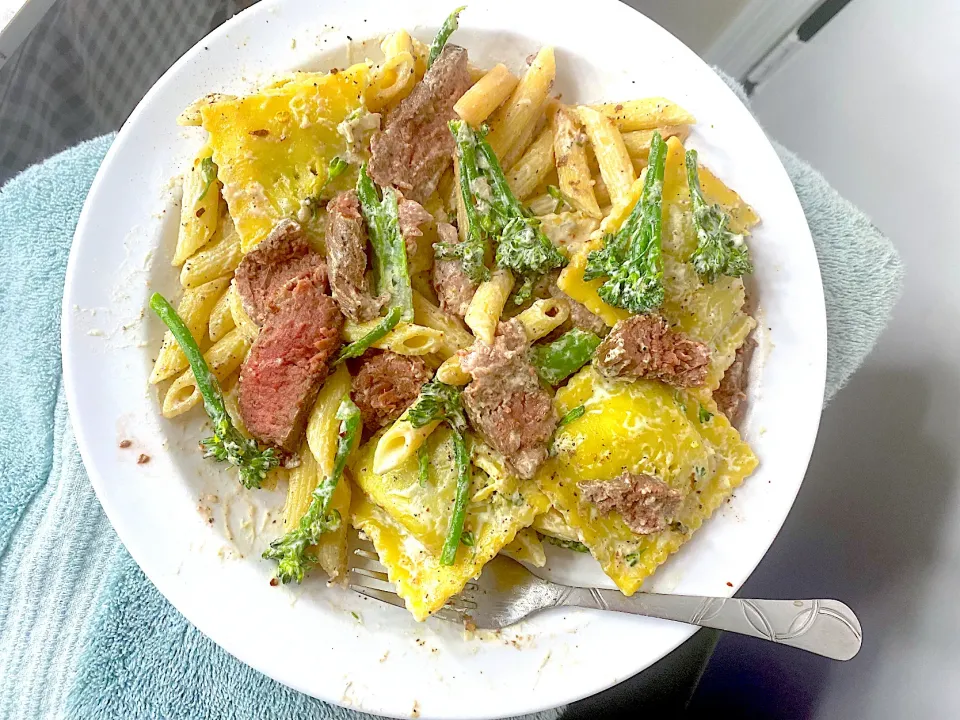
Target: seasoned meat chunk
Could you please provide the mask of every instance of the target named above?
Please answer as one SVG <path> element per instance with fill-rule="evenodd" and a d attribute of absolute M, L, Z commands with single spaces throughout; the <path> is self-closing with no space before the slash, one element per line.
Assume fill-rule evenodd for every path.
<path fill-rule="evenodd" d="M 614 511 L 620 513 L 628 527 L 636 534 L 645 535 L 663 530 L 679 507 L 683 495 L 658 478 L 645 474 L 636 474 L 625 471 L 616 478 L 609 480 L 587 481 L 579 483 L 581 501 L 585 501 L 594 504 L 603 515 Z"/>
<path fill-rule="evenodd" d="M 693 387 L 702 385 L 705 379 L 710 358 L 710 350 L 705 344 L 691 339 L 682 333 L 671 330 L 663 318 L 655 314 L 644 314 L 630 317 L 617 323 L 597 349 L 594 359 L 595 368 L 606 378 L 655 379 L 677 387 Z"/>
<path fill-rule="evenodd" d="M 404 356 L 388 351 L 382 353 L 365 356 L 362 366 L 354 378 L 352 397 L 361 412 L 365 428 L 370 432 L 374 432 L 396 420 L 416 399 L 423 384 L 430 379 L 431 374 L 423 360 L 418 357 Z"/>
<path fill-rule="evenodd" d="M 236 271 L 235 282 L 243 306 L 247 313 L 258 325 L 262 325 L 270 305 L 277 293 L 288 281 L 304 272 L 319 269 L 318 279 L 321 291 L 326 292 L 326 273 L 322 256 L 310 247 L 299 224 L 289 220 L 282 220 L 268 236 L 243 258 Z"/>
<path fill-rule="evenodd" d="M 371 139 L 370 175 L 380 186 L 395 185 L 409 198 L 422 203 L 436 188 L 441 175 L 452 160 L 456 145 L 446 123 L 457 117 L 452 107 L 471 85 L 467 61 L 467 51 L 459 46 L 447 44 L 432 66 L 407 97 L 386 116 L 383 131 L 376 133 Z"/>
<path fill-rule="evenodd" d="M 522 478 L 531 478 L 547 456 L 548 444 L 557 424 L 551 396 L 540 385 L 536 371 L 528 359 L 529 347 L 525 330 L 518 319 L 500 324 L 492 346 L 479 342 L 461 354 L 461 367 L 473 377 L 463 393 L 464 405 L 471 424 L 491 446 L 503 454 Z"/>
<path fill-rule="evenodd" d="M 727 370 L 718 388 L 714 393 L 713 397 L 721 413 L 725 415 L 732 425 L 738 426 L 746 398 L 746 389 L 748 380 L 749 360 L 756 343 L 752 338 L 748 338 L 746 342 L 738 349 L 733 363 Z"/>
<path fill-rule="evenodd" d="M 435 222 L 433 216 L 417 202 L 401 198 L 398 205 L 398 217 L 401 233 L 404 239 L 408 262 L 418 254 L 418 238 L 423 237 L 423 227 Z"/>
<path fill-rule="evenodd" d="M 364 322 L 379 316 L 384 298 L 374 297 L 367 274 L 367 234 L 361 214 L 359 200 L 355 190 L 338 193 L 327 205 L 326 245 L 327 261 L 332 294 L 344 315 L 355 322 Z"/>
<path fill-rule="evenodd" d="M 461 262 L 457 259 L 435 259 L 433 271 L 433 282 L 441 307 L 444 311 L 462 318 L 465 316 L 468 307 L 477 289 L 477 285 L 468 276 L 464 271 Z M 439 223 L 437 229 L 440 242 L 455 244 L 460 242 L 456 228 L 446 223 Z"/>
<path fill-rule="evenodd" d="M 250 433 L 260 441 L 293 452 L 298 448 L 306 417 L 327 374 L 330 359 L 340 346 L 340 336 L 343 320 L 337 305 L 323 290 L 320 273 L 315 269 L 290 280 L 277 297 L 241 370 L 238 391 L 238 403 L 241 416 Z"/>

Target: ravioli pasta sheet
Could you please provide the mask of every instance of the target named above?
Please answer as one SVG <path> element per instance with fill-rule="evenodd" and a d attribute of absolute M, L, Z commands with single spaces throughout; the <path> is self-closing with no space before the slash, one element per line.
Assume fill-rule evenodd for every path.
<path fill-rule="evenodd" d="M 556 407 L 560 415 L 582 404 L 586 410 L 583 416 L 560 429 L 555 440 L 557 453 L 540 471 L 537 480 L 551 502 L 621 590 L 629 595 L 639 589 L 644 579 L 684 543 L 758 464 L 755 456 L 736 431 L 709 400 L 703 410 L 694 395 L 676 391 L 659 382 L 642 380 L 627 384 L 605 380 L 592 369 L 584 369 L 556 394 Z M 606 480 L 625 471 L 655 475 L 683 494 L 682 504 L 669 528 L 646 536 L 633 533 L 618 513 L 600 515 L 594 506 L 580 502 L 579 481 Z"/>

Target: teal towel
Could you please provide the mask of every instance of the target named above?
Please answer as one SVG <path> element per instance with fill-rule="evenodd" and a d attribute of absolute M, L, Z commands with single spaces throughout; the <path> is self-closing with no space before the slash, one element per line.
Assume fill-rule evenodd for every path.
<path fill-rule="evenodd" d="M 0 190 L 0 444 L 0 649 L 0 720 L 52 718 L 202 720 L 208 718 L 358 718 L 358 714 L 321 703 L 275 683 L 229 656 L 197 631 L 158 594 L 120 544 L 96 500 L 79 459 L 60 384 L 59 315 L 64 269 L 78 214 L 96 170 L 111 140 L 111 135 L 75 147 L 23 173 Z M 827 298 L 829 354 L 825 402 L 837 391 L 869 352 L 888 319 L 903 277 L 895 249 L 860 212 L 837 195 L 821 176 L 791 154 L 778 148 L 796 187 L 814 235 Z M 557 717 L 557 711 L 540 714 L 544 719 Z"/>

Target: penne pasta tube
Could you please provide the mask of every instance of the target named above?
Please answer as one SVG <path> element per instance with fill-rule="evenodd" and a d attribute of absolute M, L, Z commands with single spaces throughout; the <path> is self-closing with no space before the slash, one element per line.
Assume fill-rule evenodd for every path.
<path fill-rule="evenodd" d="M 439 425 L 441 421 L 435 421 L 418 428 L 414 428 L 404 415 L 385 431 L 379 440 L 374 452 L 373 471 L 377 474 L 382 474 L 394 469 L 411 457 L 423 444 L 427 438 Z"/>
<path fill-rule="evenodd" d="M 208 332 L 211 342 L 215 342 L 219 340 L 228 332 L 236 326 L 231 307 L 230 297 L 234 290 L 233 286 L 229 285 L 217 301 L 210 313 L 210 317 L 208 327 Z"/>
<path fill-rule="evenodd" d="M 439 351 L 443 344 L 443 332 L 438 330 L 413 323 L 400 323 L 384 337 L 373 343 L 372 347 L 385 350 L 389 350 L 398 354 L 419 356 Z M 365 323 L 346 323 L 343 332 L 343 337 L 346 342 L 354 342 L 362 338 L 379 324 L 378 319 Z"/>
<path fill-rule="evenodd" d="M 372 112 L 379 112 L 385 108 L 395 104 L 408 95 L 416 81 L 416 62 L 413 52 L 413 44 L 410 35 L 404 30 L 400 30 L 387 37 L 380 45 L 386 59 L 377 69 L 366 91 L 367 108 Z"/>
<path fill-rule="evenodd" d="M 477 339 L 487 344 L 492 344 L 500 317 L 514 284 L 513 275 L 507 270 L 501 269 L 494 272 L 490 279 L 480 284 L 471 301 L 465 314 L 464 321 Z"/>
<path fill-rule="evenodd" d="M 592 108 L 581 106 L 577 108 L 578 116 L 590 141 L 600 169 L 600 173 L 609 192 L 611 201 L 615 204 L 627 196 L 637 176 L 632 162 L 619 131 L 611 120 Z"/>
<path fill-rule="evenodd" d="M 696 123 L 695 117 L 678 105 L 665 98 L 659 97 L 651 97 L 615 103 L 606 103 L 591 107 L 612 120 L 622 132 L 642 130 L 650 130 L 664 126 L 691 125 Z"/>
<path fill-rule="evenodd" d="M 238 330 L 233 330 L 204 353 L 204 358 L 218 381 L 222 382 L 241 365 L 250 348 L 250 343 Z M 169 419 L 185 413 L 200 403 L 202 399 L 192 370 L 188 368 L 172 383 L 163 400 L 162 409 L 163 416 Z"/>
<path fill-rule="evenodd" d="M 521 201 L 545 181 L 550 172 L 554 167 L 554 134 L 552 125 L 547 125 L 527 150 L 517 164 L 513 166 L 507 174 L 507 181 L 515 196 Z"/>
<path fill-rule="evenodd" d="M 554 139 L 554 146 L 560 191 L 574 208 L 591 217 L 601 218 L 600 209 L 595 192 L 586 152 L 587 139 L 573 113 L 568 108 L 560 108 L 555 115 L 556 132 Z"/>
<path fill-rule="evenodd" d="M 235 326 L 252 344 L 256 339 L 259 333 L 259 328 L 246 311 L 243 306 L 239 293 L 236 289 L 235 281 L 231 285 L 232 291 L 229 297 L 231 314 L 234 320 Z"/>
<path fill-rule="evenodd" d="M 213 309 L 229 284 L 229 278 L 219 278 L 196 288 L 185 290 L 177 307 L 177 312 L 198 344 L 202 341 Z M 153 367 L 149 382 L 155 384 L 174 376 L 188 367 L 187 359 L 171 333 L 167 331 Z"/>
<path fill-rule="evenodd" d="M 505 104 L 490 117 L 491 131 L 487 138 L 498 158 L 505 157 L 507 153 L 529 125 L 534 125 L 548 96 L 555 78 L 555 58 L 553 48 L 544 46 L 539 52 Z"/>
<path fill-rule="evenodd" d="M 652 130 L 639 130 L 621 133 L 624 143 L 629 155 L 636 162 L 641 160 L 645 166 L 649 153 L 653 134 L 659 131 L 664 141 L 675 136 L 682 142 L 689 136 L 690 127 L 686 125 L 658 127 Z"/>
<path fill-rule="evenodd" d="M 457 102 L 454 106 L 454 111 L 466 122 L 476 128 L 494 112 L 512 93 L 519 81 L 517 77 L 513 75 L 505 65 L 498 64 L 477 81 Z"/>
<path fill-rule="evenodd" d="M 535 301 L 532 305 L 517 316 L 523 325 L 528 338 L 531 343 L 547 335 L 562 324 L 568 319 L 570 312 L 568 303 L 561 298 L 548 298 Z"/>
<path fill-rule="evenodd" d="M 220 210 L 220 186 L 217 177 L 217 168 L 212 159 L 212 148 L 208 144 L 200 150 L 183 179 L 181 206 L 181 216 L 176 247 L 172 261 L 172 265 L 179 266 L 211 240 L 217 229 Z"/>
<path fill-rule="evenodd" d="M 436 351 L 445 359 L 455 354 L 459 350 L 468 348 L 473 344 L 474 338 L 462 325 L 458 318 L 446 313 L 420 293 L 413 291 L 414 315 L 415 322 L 420 325 L 441 331 L 443 335 L 442 344 Z"/>
<path fill-rule="evenodd" d="M 468 384 L 472 380 L 472 376 L 463 370 L 460 364 L 460 359 L 459 355 L 453 355 L 448 358 L 437 368 L 436 375 L 437 380 L 449 385 L 460 386 Z"/>
<path fill-rule="evenodd" d="M 227 215 L 221 223 L 216 237 L 209 244 L 187 260 L 183 265 L 180 275 L 181 285 L 185 288 L 194 288 L 205 283 L 232 273 L 238 266 L 242 258 L 240 239 L 232 221 Z"/>

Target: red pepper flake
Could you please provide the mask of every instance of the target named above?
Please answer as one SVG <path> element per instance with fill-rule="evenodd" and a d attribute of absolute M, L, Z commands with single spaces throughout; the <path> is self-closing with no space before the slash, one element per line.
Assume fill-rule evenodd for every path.
<path fill-rule="evenodd" d="M 128 448 L 132 445 L 132 441 L 128 439 L 124 439 L 119 442 L 119 447 L 123 449 Z"/>
<path fill-rule="evenodd" d="M 144 464 L 149 462 L 150 460 L 150 456 L 146 454 L 141 453 L 138 458 L 137 460 L 137 464 Z"/>
<path fill-rule="evenodd" d="M 249 134 L 254 136 L 261 137 L 265 137 L 269 135 L 269 130 L 265 129 L 259 129 L 255 130 L 249 131 Z"/>
<path fill-rule="evenodd" d="M 195 214 L 197 218 L 199 218 L 204 214 L 206 209 L 205 207 L 202 207 L 197 210 Z"/>
<path fill-rule="evenodd" d="M 623 110 L 624 107 L 622 103 L 618 103 L 615 107 L 615 112 L 619 112 L 618 113 Z"/>
<path fill-rule="evenodd" d="M 728 581 L 726 584 L 729 587 L 733 587 L 733 583 Z"/>
<path fill-rule="evenodd" d="M 278 578 L 274 577 L 270 579 L 269 583 L 271 587 L 276 587 L 279 583 Z"/>

